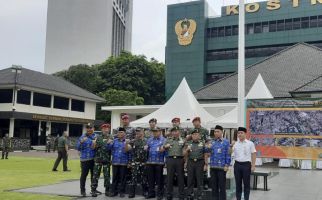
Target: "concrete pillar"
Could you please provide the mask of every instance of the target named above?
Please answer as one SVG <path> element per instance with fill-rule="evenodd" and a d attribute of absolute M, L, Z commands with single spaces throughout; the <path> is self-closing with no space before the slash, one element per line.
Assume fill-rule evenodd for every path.
<path fill-rule="evenodd" d="M 46 122 L 46 135 L 47 137 L 50 133 L 51 135 L 51 122 L 47 121 L 49 122 Z"/>
<path fill-rule="evenodd" d="M 9 131 L 9 137 L 13 137 L 14 135 L 14 130 L 15 124 L 14 126 L 15 122 L 15 119 L 14 118 L 10 118 Z"/>
<path fill-rule="evenodd" d="M 67 136 L 69 136 L 69 123 L 67 123 L 66 132 L 67 130 Z"/>
<path fill-rule="evenodd" d="M 82 134 L 85 133 L 86 133 L 86 124 L 83 124 L 83 127 Z"/>
<path fill-rule="evenodd" d="M 111 130 L 116 129 L 119 125 L 120 127 L 120 118 L 121 112 L 119 111 L 112 111 L 111 116 Z"/>
<path fill-rule="evenodd" d="M 41 136 L 41 121 L 39 121 L 38 132 L 38 136 Z"/>

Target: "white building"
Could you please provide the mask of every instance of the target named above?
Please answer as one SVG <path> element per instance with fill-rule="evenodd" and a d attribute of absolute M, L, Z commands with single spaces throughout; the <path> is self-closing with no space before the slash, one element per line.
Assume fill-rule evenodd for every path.
<path fill-rule="evenodd" d="M 111 56 L 118 56 L 122 50 L 131 51 L 131 45 L 132 15 L 133 4 L 133 0 L 48 0 L 47 23 L 46 39 L 45 62 L 45 73 L 50 74 L 67 69 L 72 65 L 83 64 L 89 64 L 89 65 L 101 63 Z"/>
<path fill-rule="evenodd" d="M 28 139 L 31 145 L 45 145 L 46 136 L 50 134 L 53 136 L 60 135 L 66 130 L 69 132 L 69 136 L 74 137 L 80 136 L 83 132 L 86 124 L 95 120 L 96 110 L 96 102 L 103 102 L 103 99 L 60 78 L 42 73 L 23 68 L 18 70 L 13 70 L 13 68 L 7 68 L 0 71 L 0 137 L 7 133 L 16 139 Z"/>

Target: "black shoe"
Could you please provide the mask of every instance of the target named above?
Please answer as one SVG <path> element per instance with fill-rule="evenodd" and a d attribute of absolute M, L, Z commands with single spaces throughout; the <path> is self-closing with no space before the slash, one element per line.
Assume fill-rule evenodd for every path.
<path fill-rule="evenodd" d="M 120 196 L 122 198 L 126 197 L 125 196 L 125 194 L 124 193 L 120 193 L 119 197 Z"/>
<path fill-rule="evenodd" d="M 118 195 L 118 193 L 112 192 L 112 194 L 111 192 L 109 196 L 111 197 L 114 197 Z"/>
<path fill-rule="evenodd" d="M 4 158 L 7 159 L 8 159 L 8 157 Z"/>
<path fill-rule="evenodd" d="M 100 195 L 103 193 L 97 190 L 95 190 L 96 193 Z"/>
<path fill-rule="evenodd" d="M 146 199 L 151 199 L 157 197 L 154 195 L 149 195 L 149 193 L 146 197 Z"/>
<path fill-rule="evenodd" d="M 172 200 L 174 198 L 170 197 L 167 197 L 167 200 Z M 180 198 L 180 200 L 181 200 L 181 199 Z"/>
<path fill-rule="evenodd" d="M 65 172 L 70 172 L 72 171 L 68 169 L 66 170 L 62 170 Z"/>
<path fill-rule="evenodd" d="M 128 198 L 134 198 L 135 196 L 135 194 L 129 194 Z"/>
<path fill-rule="evenodd" d="M 53 172 L 57 172 L 59 170 L 55 169 L 52 169 Z"/>
<path fill-rule="evenodd" d="M 3 157 L 0 159 L 5 159 Z"/>
<path fill-rule="evenodd" d="M 91 194 L 92 197 L 97 197 L 97 193 L 94 191 L 92 191 Z"/>
<path fill-rule="evenodd" d="M 81 191 L 81 195 L 82 197 L 86 197 L 86 192 L 85 191 Z"/>

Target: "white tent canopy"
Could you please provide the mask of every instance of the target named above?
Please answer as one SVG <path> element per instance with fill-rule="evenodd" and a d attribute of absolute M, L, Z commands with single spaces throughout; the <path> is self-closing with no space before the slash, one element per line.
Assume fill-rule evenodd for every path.
<path fill-rule="evenodd" d="M 149 127 L 148 121 L 152 118 L 157 118 L 157 126 L 162 127 L 171 127 L 172 125 L 171 121 L 174 117 L 178 117 L 181 119 L 181 123 L 182 127 L 193 127 L 192 122 L 193 118 L 199 116 L 201 119 L 202 124 L 205 125 L 210 121 L 216 119 L 206 111 L 198 102 L 195 98 L 184 77 L 177 89 L 169 100 L 160 108 L 154 112 L 142 118 L 135 121 L 131 122 L 131 126 L 138 127 Z"/>
<path fill-rule="evenodd" d="M 267 87 L 260 73 L 259 73 L 257 78 L 253 85 L 249 91 L 246 97 L 246 99 L 272 99 L 273 97 L 271 93 Z"/>
<path fill-rule="evenodd" d="M 246 99 L 272 99 L 273 97 L 271 93 L 267 87 L 261 75 L 262 74 L 259 74 L 256 80 L 246 96 Z M 237 111 L 238 113 L 237 107 L 234 109 L 222 116 L 217 118 L 213 121 L 207 123 L 207 127 L 215 127 L 216 125 L 220 125 L 224 127 L 225 128 L 235 128 L 238 126 Z"/>

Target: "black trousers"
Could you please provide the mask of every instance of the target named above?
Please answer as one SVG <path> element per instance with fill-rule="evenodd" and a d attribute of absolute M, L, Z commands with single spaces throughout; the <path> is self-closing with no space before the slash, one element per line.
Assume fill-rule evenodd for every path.
<path fill-rule="evenodd" d="M 119 193 L 123 194 L 125 193 L 126 185 L 127 167 L 128 166 L 118 165 L 113 165 L 112 169 L 113 173 L 112 184 L 112 193 Z M 118 187 L 119 183 L 120 185 L 119 190 Z"/>
<path fill-rule="evenodd" d="M 67 153 L 65 149 L 58 149 L 58 156 L 56 160 L 54 165 L 53 170 L 56 170 L 61 160 L 62 158 L 63 160 L 63 169 L 65 172 L 68 168 L 67 167 L 67 163 L 68 157 Z"/>
<path fill-rule="evenodd" d="M 234 171 L 236 186 L 236 196 L 237 200 L 241 200 L 242 188 L 242 182 L 244 185 L 244 200 L 249 200 L 250 190 L 250 182 L 251 166 L 251 162 L 239 162 L 235 161 L 234 167 Z"/>
<path fill-rule="evenodd" d="M 204 160 L 198 160 L 196 161 L 192 160 L 188 160 L 187 167 L 188 182 L 188 186 L 187 195 L 191 198 L 194 190 L 195 181 L 196 179 L 197 187 L 197 193 L 195 194 L 195 198 L 197 199 L 201 199 L 202 195 L 203 185 L 203 176 L 204 172 L 203 170 L 204 164 Z"/>
<path fill-rule="evenodd" d="M 172 198 L 173 196 L 173 184 L 175 173 L 177 174 L 177 178 L 179 193 L 179 198 L 184 198 L 184 159 L 182 158 L 174 158 L 168 157 L 167 160 L 167 196 L 168 198 Z"/>
<path fill-rule="evenodd" d="M 2 149 L 2 159 L 7 158 L 8 158 L 9 150 L 9 148 L 5 147 Z"/>
<path fill-rule="evenodd" d="M 164 165 L 154 164 L 147 164 L 147 168 L 148 186 L 148 196 L 154 196 L 155 194 L 155 183 L 157 186 L 157 195 L 158 197 L 162 197 L 164 192 L 164 186 L 163 173 L 163 169 Z"/>
<path fill-rule="evenodd" d="M 90 172 L 91 183 L 92 183 L 93 173 L 94 164 L 94 160 L 89 160 L 87 161 L 81 161 L 81 171 L 80 182 L 80 186 L 81 192 L 85 192 L 85 188 L 86 180 L 87 177 L 89 172 Z"/>
<path fill-rule="evenodd" d="M 210 170 L 211 180 L 212 196 L 214 199 L 215 200 L 226 200 L 226 172 L 222 169 L 211 168 Z"/>

